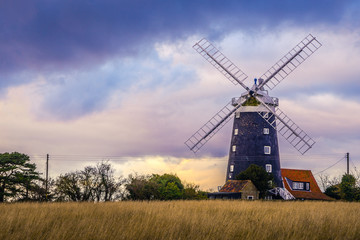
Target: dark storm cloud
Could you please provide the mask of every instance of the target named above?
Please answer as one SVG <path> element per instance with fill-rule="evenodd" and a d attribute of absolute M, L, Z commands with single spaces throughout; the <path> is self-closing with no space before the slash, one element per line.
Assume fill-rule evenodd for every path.
<path fill-rule="evenodd" d="M 240 30 L 255 34 L 258 29 L 275 31 L 284 26 L 336 25 L 345 18 L 351 21 L 350 27 L 358 22 L 357 3 L 353 2 L 331 1 L 331 5 L 327 0 L 315 1 L 209 1 L 205 0 L 197 1 L 178 0 L 174 1 L 148 0 L 112 1 L 30 0 L 0 0 L 0 91 L 4 91 L 8 87 L 29 82 L 41 75 L 46 82 L 44 98 L 44 109 L 59 118 L 64 119 L 74 118 L 104 108 L 109 97 L 114 90 L 119 88 L 125 91 L 130 85 L 147 76 L 152 76 L 153 81 L 145 81 L 145 87 L 155 87 L 160 83 L 166 87 L 166 81 L 173 81 L 172 76 L 185 71 L 175 69 L 167 63 L 162 63 L 154 51 L 154 44 L 181 40 L 195 33 L 213 39 L 220 38 L 231 32 Z M 162 66 L 167 65 L 171 71 L 165 75 L 157 70 L 157 65 L 150 69 L 144 69 L 141 62 L 144 58 Z M 114 60 L 120 62 L 118 68 L 108 71 L 102 71 L 101 67 Z M 122 62 L 128 60 L 135 66 L 130 67 Z M 63 79 L 63 84 L 59 84 L 59 80 Z M 191 76 L 185 77 L 191 80 Z"/>
<path fill-rule="evenodd" d="M 341 1 L 312 1 L 201 1 L 144 1 L 93 1 L 47 0 L 27 1 L 0 1 L 0 71 L 4 73 L 27 69 L 49 71 L 78 67 L 86 67 L 113 56 L 132 56 L 144 52 L 156 42 L 166 41 L 179 39 L 195 33 L 216 37 L 228 32 L 240 29 L 251 30 L 255 27 L 262 26 L 272 28 L 285 21 L 293 24 L 310 25 L 319 23 L 330 24 L 335 24 L 340 21 L 347 9 Z"/>

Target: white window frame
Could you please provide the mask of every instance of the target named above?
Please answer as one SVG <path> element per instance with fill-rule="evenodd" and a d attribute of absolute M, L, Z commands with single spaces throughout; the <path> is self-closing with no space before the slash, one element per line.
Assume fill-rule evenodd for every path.
<path fill-rule="evenodd" d="M 311 183 L 307 182 L 305 184 L 306 187 L 305 190 L 310 191 L 310 184 Z"/>
<path fill-rule="evenodd" d="M 238 135 L 238 129 L 236 129 L 238 128 L 234 129 L 234 135 Z"/>
<path fill-rule="evenodd" d="M 252 195 L 248 195 L 247 198 L 249 200 L 254 200 L 254 196 Z"/>
<path fill-rule="evenodd" d="M 292 186 L 293 190 L 304 190 L 304 182 L 293 182 Z"/>
<path fill-rule="evenodd" d="M 229 173 L 229 179 L 233 178 L 232 177 L 232 173 Z"/>
<path fill-rule="evenodd" d="M 264 146 L 264 154 L 269 155 L 271 154 L 271 147 L 269 146 Z"/>
<path fill-rule="evenodd" d="M 266 164 L 265 166 L 266 172 L 271 173 L 272 171 L 272 165 L 270 164 Z"/>
<path fill-rule="evenodd" d="M 230 172 L 233 172 L 234 170 L 234 165 L 230 165 Z"/>
<path fill-rule="evenodd" d="M 232 152 L 236 152 L 236 145 L 233 145 L 232 148 Z"/>
<path fill-rule="evenodd" d="M 264 128 L 263 130 L 263 134 L 266 135 L 270 134 L 269 133 L 269 128 Z"/>
<path fill-rule="evenodd" d="M 238 111 L 236 112 L 235 113 L 235 118 L 240 118 L 240 112 Z"/>

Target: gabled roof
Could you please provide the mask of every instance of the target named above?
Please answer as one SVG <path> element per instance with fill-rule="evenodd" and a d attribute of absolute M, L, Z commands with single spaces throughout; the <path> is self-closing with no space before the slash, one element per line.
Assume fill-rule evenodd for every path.
<path fill-rule="evenodd" d="M 297 199 L 302 199 L 323 200 L 333 200 L 333 199 L 322 193 L 311 171 L 311 170 L 288 169 L 287 169 L 281 169 L 281 173 L 284 185 L 285 188 Z M 310 184 L 310 191 L 292 190 L 286 178 L 292 181 L 305 182 L 309 182 Z"/>
<path fill-rule="evenodd" d="M 252 183 L 251 180 L 228 180 L 224 185 L 219 191 L 220 192 L 240 192 L 245 188 L 248 183 Z"/>

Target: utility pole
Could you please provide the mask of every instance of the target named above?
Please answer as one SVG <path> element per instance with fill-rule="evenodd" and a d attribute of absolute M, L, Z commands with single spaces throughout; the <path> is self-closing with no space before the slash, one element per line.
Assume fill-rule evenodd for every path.
<path fill-rule="evenodd" d="M 347 174 L 349 174 L 349 153 L 346 153 L 347 165 Z"/>
<path fill-rule="evenodd" d="M 49 158 L 49 154 L 47 154 L 46 159 L 46 181 L 45 185 L 46 183 L 45 189 L 46 187 L 46 191 L 45 195 L 46 193 L 45 198 L 47 202 L 48 200 L 48 166 Z"/>

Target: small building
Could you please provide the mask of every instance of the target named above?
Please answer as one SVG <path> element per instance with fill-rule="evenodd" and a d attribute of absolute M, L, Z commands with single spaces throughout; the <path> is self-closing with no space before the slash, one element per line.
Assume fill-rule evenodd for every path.
<path fill-rule="evenodd" d="M 281 173 L 283 181 L 284 186 L 296 199 L 303 200 L 324 200 L 328 201 L 335 200 L 321 192 L 321 191 L 311 171 L 311 170 L 286 169 L 281 169 Z"/>
<path fill-rule="evenodd" d="M 224 187 L 223 185 L 219 191 L 219 192 L 212 193 L 208 193 L 208 198 L 211 199 L 246 199 L 250 200 L 259 199 L 259 193 L 260 193 L 251 180 L 229 180 L 225 183 Z"/>

